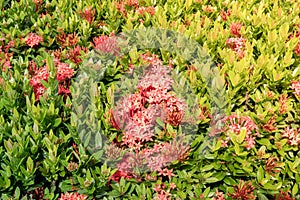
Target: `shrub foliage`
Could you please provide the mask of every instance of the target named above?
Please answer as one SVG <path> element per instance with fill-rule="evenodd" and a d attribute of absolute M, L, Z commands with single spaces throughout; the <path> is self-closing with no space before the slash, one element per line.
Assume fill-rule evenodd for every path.
<path fill-rule="evenodd" d="M 94 0 L 77 1 L 73 0 L 22 0 L 12 1 L 0 0 L 0 161 L 0 199 L 7 199 L 214 199 L 218 200 L 225 199 L 300 199 L 300 119 L 300 21 L 299 16 L 300 4 L 297 0 L 275 1 L 159 0 L 98 1 Z M 214 119 L 213 104 L 206 83 L 198 69 L 179 55 L 158 49 L 133 49 L 121 58 L 115 61 L 106 69 L 102 80 L 91 89 L 94 95 L 92 111 L 107 137 L 115 147 L 114 151 L 129 148 L 138 149 L 140 144 L 154 149 L 144 149 L 143 153 L 158 162 L 167 161 L 156 156 L 154 148 L 162 150 L 170 155 L 176 151 L 178 160 L 173 160 L 170 165 L 150 165 L 155 170 L 139 173 L 126 171 L 124 166 L 113 166 L 99 160 L 99 152 L 88 151 L 76 128 L 80 116 L 76 116 L 72 108 L 80 109 L 80 105 L 75 105 L 71 95 L 76 93 L 71 84 L 82 67 L 87 54 L 93 50 L 115 53 L 112 38 L 120 33 L 144 27 L 162 28 L 177 32 L 196 41 L 202 46 L 216 64 L 217 70 L 225 84 L 222 94 L 227 102 L 218 102 L 224 111 L 222 118 L 223 126 L 214 133 L 210 129 Z M 119 108 L 119 112 L 133 112 L 137 123 L 147 123 L 148 118 L 142 114 L 154 112 L 158 104 L 167 110 L 166 124 L 162 123 L 161 135 L 151 133 L 132 142 L 132 132 L 121 132 L 114 116 L 114 89 L 127 71 L 144 63 L 168 66 L 184 76 L 191 85 L 197 104 L 197 133 L 189 146 L 181 140 L 170 142 L 175 128 L 182 119 L 183 102 L 167 92 L 166 85 L 155 85 L 156 77 L 150 77 L 139 85 L 140 97 L 135 92 L 125 100 L 124 107 Z M 112 158 L 119 152 L 112 152 Z M 134 130 L 141 135 L 142 130 Z M 156 97 L 163 94 L 162 100 Z"/>

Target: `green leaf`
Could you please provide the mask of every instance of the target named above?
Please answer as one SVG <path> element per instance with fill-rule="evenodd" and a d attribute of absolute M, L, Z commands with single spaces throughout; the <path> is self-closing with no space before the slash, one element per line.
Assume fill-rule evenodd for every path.
<path fill-rule="evenodd" d="M 14 194 L 14 198 L 17 199 L 21 198 L 20 197 L 20 190 L 18 186 L 15 190 Z"/>
<path fill-rule="evenodd" d="M 277 183 L 279 184 L 269 183 L 265 183 L 263 186 L 264 189 L 271 190 L 275 190 L 273 191 L 278 190 L 281 188 L 282 184 L 282 182 Z"/>
<path fill-rule="evenodd" d="M 240 149 L 239 145 L 235 144 L 234 147 L 235 154 L 239 155 L 240 153 Z"/>
<path fill-rule="evenodd" d="M 211 164 L 212 165 L 206 165 L 203 167 L 201 169 L 202 172 L 208 171 L 214 168 L 215 167 Z"/>
<path fill-rule="evenodd" d="M 204 197 L 208 197 L 210 191 L 210 187 L 209 187 L 205 189 L 203 193 L 202 193 Z"/>
<path fill-rule="evenodd" d="M 226 177 L 224 180 L 224 182 L 228 185 L 237 185 L 237 182 L 231 177 Z"/>
<path fill-rule="evenodd" d="M 212 150 L 212 152 L 214 152 L 220 149 L 222 145 L 222 144 L 221 140 L 218 140 L 216 144 Z"/>
<path fill-rule="evenodd" d="M 298 192 L 299 187 L 297 183 L 295 183 L 292 189 L 292 195 L 294 196 L 299 193 Z"/>
<path fill-rule="evenodd" d="M 258 169 L 257 174 L 257 179 L 259 183 L 261 182 L 264 177 L 264 170 L 262 166 L 261 165 Z"/>
<path fill-rule="evenodd" d="M 33 170 L 34 164 L 33 163 L 33 159 L 32 161 L 31 157 L 28 157 L 26 164 L 27 168 L 27 172 L 28 171 L 32 172 Z"/>
<path fill-rule="evenodd" d="M 95 138 L 95 145 L 96 149 L 101 149 L 103 145 L 102 140 L 102 136 L 100 132 L 97 132 Z"/>
<path fill-rule="evenodd" d="M 247 129 L 244 127 L 239 131 L 241 132 L 237 135 L 236 140 L 237 143 L 241 144 L 244 140 L 246 136 Z"/>
<path fill-rule="evenodd" d="M 54 123 L 53 127 L 57 127 L 61 124 L 62 120 L 61 118 L 57 118 L 54 120 Z"/>
<path fill-rule="evenodd" d="M 264 194 L 260 193 L 258 193 L 258 200 L 269 200 Z"/>
<path fill-rule="evenodd" d="M 215 177 L 210 177 L 206 179 L 205 178 L 205 183 L 214 183 L 219 181 L 219 179 Z"/>

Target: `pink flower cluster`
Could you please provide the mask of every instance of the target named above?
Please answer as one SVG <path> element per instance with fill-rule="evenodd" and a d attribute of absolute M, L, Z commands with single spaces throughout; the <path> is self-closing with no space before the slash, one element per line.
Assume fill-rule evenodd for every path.
<path fill-rule="evenodd" d="M 156 119 L 159 118 L 166 124 L 173 126 L 177 126 L 182 122 L 186 105 L 184 101 L 179 99 L 171 92 L 173 80 L 168 74 L 171 69 L 162 65 L 162 61 L 155 56 L 141 55 L 143 61 L 150 64 L 143 74 L 137 85 L 137 93 L 126 95 L 119 100 L 115 109 L 111 112 L 110 121 L 111 125 L 117 129 L 122 130 L 122 140 L 121 145 L 132 150 L 124 155 L 122 159 L 117 165 L 119 171 L 128 175 L 133 173 L 134 168 L 145 169 L 158 172 L 162 175 L 166 175 L 170 178 L 173 174 L 166 168 L 167 164 L 173 161 L 184 159 L 190 147 L 181 139 L 175 141 L 154 143 L 154 147 L 148 147 L 147 142 L 154 141 L 155 136 L 155 127 Z"/>
<path fill-rule="evenodd" d="M 124 130 L 123 137 L 123 144 L 131 148 L 139 150 L 144 142 L 152 141 L 152 137 L 154 136 L 154 123 L 156 118 L 159 117 L 167 123 L 171 124 L 173 126 L 178 126 L 183 118 L 184 114 L 185 105 L 183 101 L 177 98 L 170 91 L 172 82 L 172 78 L 168 76 L 170 69 L 160 65 L 161 63 L 154 60 L 153 64 L 150 65 L 143 75 L 143 77 L 137 85 L 138 93 L 128 95 L 119 100 L 117 107 L 112 113 L 113 120 L 115 128 L 119 128 Z"/>
<path fill-rule="evenodd" d="M 139 6 L 138 0 L 127 0 L 125 1 L 117 2 L 116 8 L 125 16 L 127 16 L 126 8 L 127 6 L 130 7 L 134 7 L 136 10 Z"/>
<path fill-rule="evenodd" d="M 42 43 L 43 39 L 42 37 L 37 35 L 33 33 L 30 33 L 27 37 L 25 41 L 26 44 L 32 48 L 32 47 L 37 46 L 41 41 Z"/>
<path fill-rule="evenodd" d="M 139 7 L 136 11 L 139 15 L 145 15 L 145 13 L 147 13 L 152 16 L 155 14 L 155 8 L 153 6 L 145 7 L 141 6 L 143 7 Z"/>
<path fill-rule="evenodd" d="M 74 63 L 77 64 L 81 63 L 82 61 L 81 57 L 83 53 L 87 53 L 88 51 L 89 50 L 85 47 L 82 47 L 78 45 L 75 47 L 70 49 L 68 53 L 67 54 L 67 58 Z"/>
<path fill-rule="evenodd" d="M 68 64 L 59 62 L 57 65 L 58 66 L 57 69 L 56 79 L 60 82 L 62 82 L 68 79 L 71 79 L 72 75 L 73 77 L 74 70 L 69 67 Z"/>
<path fill-rule="evenodd" d="M 242 27 L 242 24 L 237 22 L 238 23 L 232 23 L 230 26 L 230 32 L 231 34 L 237 36 L 235 37 L 240 37 L 241 36 L 240 31 Z"/>
<path fill-rule="evenodd" d="M 170 189 L 166 189 L 166 184 L 162 183 L 163 184 L 156 184 L 154 188 L 155 192 L 156 190 L 156 195 L 154 199 L 157 200 L 171 200 L 171 195 L 170 191 L 176 188 L 176 184 L 174 183 L 170 183 L 169 188 Z"/>
<path fill-rule="evenodd" d="M 245 53 L 245 50 L 244 52 L 245 47 L 246 39 L 242 37 L 240 31 L 242 27 L 242 24 L 238 22 L 234 23 L 233 22 L 230 26 L 230 33 L 236 37 L 234 37 L 228 38 L 226 41 L 227 46 L 232 50 L 235 51 L 235 52 L 239 59 L 241 59 L 244 57 Z"/>
<path fill-rule="evenodd" d="M 189 149 L 188 145 L 184 144 L 181 140 L 178 141 L 173 141 L 168 143 L 164 143 L 154 144 L 154 148 L 146 148 L 136 153 L 130 152 L 127 153 L 123 156 L 121 161 L 117 163 L 119 173 L 123 173 L 124 177 L 128 177 L 132 178 L 134 169 L 136 168 L 149 170 L 157 172 L 162 176 L 167 176 L 170 180 L 172 176 L 176 175 L 172 173 L 174 169 L 166 169 L 167 164 L 177 160 L 183 160 L 186 155 Z"/>
<path fill-rule="evenodd" d="M 58 95 L 64 95 L 65 97 L 71 94 L 70 89 L 69 90 L 71 78 L 73 76 L 74 72 L 74 70 L 69 67 L 68 64 L 64 63 L 62 63 L 58 61 L 57 64 L 57 69 L 56 78 L 59 82 L 58 89 Z"/>
<path fill-rule="evenodd" d="M 227 21 L 227 19 L 231 14 L 231 10 L 224 11 L 226 10 L 222 9 L 220 12 L 220 14 L 221 18 L 225 21 Z"/>
<path fill-rule="evenodd" d="M 211 199 L 214 200 L 225 200 L 224 193 L 223 192 L 219 192 L 217 188 L 216 192 L 216 196 Z"/>
<path fill-rule="evenodd" d="M 152 6 L 145 7 L 143 6 L 139 7 L 139 5 L 138 0 L 127 0 L 119 2 L 118 2 L 116 7 L 118 11 L 122 13 L 122 15 L 127 16 L 127 12 L 128 8 L 133 8 L 137 14 L 142 15 L 144 15 L 146 13 L 150 14 L 152 17 L 155 13 L 155 8 Z"/>
<path fill-rule="evenodd" d="M 33 89 L 35 96 L 37 102 L 44 93 L 46 89 L 42 84 L 42 80 L 46 82 L 48 82 L 49 75 L 49 71 L 47 67 L 47 66 L 42 67 L 38 69 L 36 69 L 36 63 L 32 60 L 29 65 L 29 69 L 30 73 L 32 76 L 30 80 L 30 84 L 33 88 Z M 65 95 L 65 96 L 70 94 L 69 85 L 70 87 L 70 80 L 73 75 L 74 71 L 74 70 L 69 68 L 68 64 L 64 63 L 62 63 L 56 59 L 55 64 L 57 68 L 56 78 L 59 82 L 58 94 L 61 95 Z"/>
<path fill-rule="evenodd" d="M 297 81 L 292 81 L 291 89 L 293 90 L 293 93 L 299 97 L 300 97 L 300 79 Z"/>
<path fill-rule="evenodd" d="M 106 35 L 93 38 L 93 42 L 92 47 L 93 45 L 94 49 L 98 50 L 107 54 L 109 53 L 113 53 L 114 55 L 118 55 L 118 54 L 120 50 L 119 45 L 118 47 L 117 37 L 112 34 L 113 35 L 107 36 Z"/>
<path fill-rule="evenodd" d="M 226 43 L 229 47 L 231 49 L 235 52 L 239 59 L 243 58 L 245 54 L 244 50 L 246 39 L 245 39 L 241 37 L 235 37 L 231 38 L 228 38 L 226 41 Z"/>
<path fill-rule="evenodd" d="M 222 140 L 222 146 L 224 147 L 228 147 L 228 144 L 231 138 L 229 133 L 235 133 L 233 134 L 239 135 L 242 129 L 246 129 L 246 135 L 245 139 L 246 145 L 246 149 L 248 150 L 254 147 L 255 143 L 255 138 L 256 136 L 260 136 L 257 125 L 254 122 L 249 116 L 240 116 L 236 114 L 234 114 L 230 116 L 226 116 L 223 120 L 225 125 L 223 131 L 225 131 L 226 135 L 226 136 L 225 140 Z M 252 133 L 254 132 L 255 134 Z"/>
<path fill-rule="evenodd" d="M 90 6 L 81 11 L 79 11 L 79 15 L 86 20 L 91 24 L 93 23 L 95 18 L 96 10 L 91 7 L 93 6 Z"/>
<path fill-rule="evenodd" d="M 36 101 L 39 101 L 40 98 L 43 94 L 46 89 L 42 84 L 41 80 L 48 82 L 49 72 L 47 66 L 44 66 L 35 71 L 33 77 L 31 77 L 30 82 L 30 84 L 33 88 L 35 96 Z"/>
<path fill-rule="evenodd" d="M 61 197 L 57 200 L 86 200 L 88 197 L 82 194 L 76 193 L 78 192 L 72 193 L 70 193 L 66 192 L 65 194 L 61 194 Z"/>
<path fill-rule="evenodd" d="M 300 144 L 300 136 L 298 130 L 290 128 L 291 127 L 286 127 L 286 128 L 283 132 L 281 136 L 283 138 L 287 138 L 288 140 L 288 144 L 293 145 L 291 146 L 296 146 Z"/>
<path fill-rule="evenodd" d="M 10 60 L 13 55 L 13 53 L 9 53 L 9 49 L 14 46 L 15 42 L 16 41 L 11 41 L 6 45 L 4 45 L 5 38 L 0 38 L 0 66 L 2 66 L 2 71 L 4 71 L 9 68 L 11 68 L 11 64 Z"/>

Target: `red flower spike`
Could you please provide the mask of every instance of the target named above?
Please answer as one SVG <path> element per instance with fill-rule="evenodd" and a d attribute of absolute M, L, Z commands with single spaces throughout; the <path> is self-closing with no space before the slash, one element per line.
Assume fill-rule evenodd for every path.
<path fill-rule="evenodd" d="M 80 16 L 85 19 L 91 24 L 94 22 L 94 18 L 96 17 L 94 17 L 96 13 L 96 10 L 92 8 L 92 6 L 89 7 L 84 9 L 85 10 L 79 11 Z"/>
<path fill-rule="evenodd" d="M 232 23 L 230 26 L 230 33 L 235 36 L 240 37 L 241 36 L 240 31 L 242 27 L 242 24 L 237 22 L 238 23 Z"/>
<path fill-rule="evenodd" d="M 274 199 L 279 200 L 295 200 L 295 198 L 292 198 L 289 193 L 289 191 L 284 192 L 284 191 L 281 190 L 279 194 L 278 195 L 274 195 Z"/>
<path fill-rule="evenodd" d="M 227 21 L 227 18 L 231 15 L 231 11 L 230 10 L 224 11 L 224 9 L 222 9 L 220 13 L 221 18 L 225 21 Z"/>
<path fill-rule="evenodd" d="M 256 198 L 256 197 L 253 193 L 254 189 L 255 189 L 251 182 L 247 183 L 241 180 L 240 179 L 240 184 L 236 187 L 235 188 L 235 192 L 232 194 L 230 194 L 228 195 L 234 199 L 249 200 L 255 200 Z"/>

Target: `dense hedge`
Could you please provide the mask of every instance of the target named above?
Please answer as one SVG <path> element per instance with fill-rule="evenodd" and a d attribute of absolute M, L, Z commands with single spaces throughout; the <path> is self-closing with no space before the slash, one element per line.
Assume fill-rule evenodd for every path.
<path fill-rule="evenodd" d="M 50 1 L 31 0 L 7 1 L 1 0 L 0 5 L 0 64 L 1 68 L 0 79 L 0 199 L 197 199 L 287 199 L 300 199 L 300 122 L 300 72 L 299 68 L 300 54 L 300 4 L 297 0 L 281 1 L 266 1 L 168 0 L 85 1 L 65 0 Z M 84 141 L 85 135 L 78 130 L 80 107 L 80 102 L 74 103 L 74 97 L 80 93 L 72 82 L 87 65 L 85 61 L 93 50 L 99 50 L 110 55 L 114 54 L 114 39 L 116 35 L 144 27 L 170 30 L 182 34 L 203 47 L 215 63 L 220 83 L 224 83 L 224 89 L 219 91 L 226 101 L 215 102 L 201 70 L 174 52 L 167 52 L 161 49 L 143 49 L 133 48 L 126 54 L 112 62 L 106 69 L 101 80 L 90 88 L 93 95 L 92 113 L 111 145 L 99 151 L 90 151 Z M 191 92 L 186 101 L 196 103 L 197 109 L 192 116 L 197 118 L 195 134 L 182 133 L 194 137 L 189 145 L 181 139 L 171 141 L 180 133 L 179 126 L 186 111 L 183 101 L 170 91 L 170 79 L 164 71 L 173 71 L 190 85 Z M 123 106 L 114 107 L 114 90 L 128 70 L 149 64 L 153 69 L 140 82 L 139 89 L 123 99 Z M 133 149 L 143 155 L 143 159 L 153 158 L 157 164 L 147 165 L 151 170 L 137 172 L 130 171 L 122 165 L 113 166 L 99 158 L 105 153 L 111 160 L 119 151 Z M 166 115 L 165 121 L 157 121 L 161 128 L 149 133 L 138 130 L 139 137 L 131 132 L 136 126 L 122 130 L 117 118 L 130 111 L 136 123 L 147 123 L 153 119 L 149 115 L 160 113 L 157 108 L 164 108 Z M 211 130 L 216 118 L 213 110 L 215 104 L 225 112 L 221 116 L 222 127 Z M 159 151 L 163 152 L 162 157 L 155 156 Z"/>

